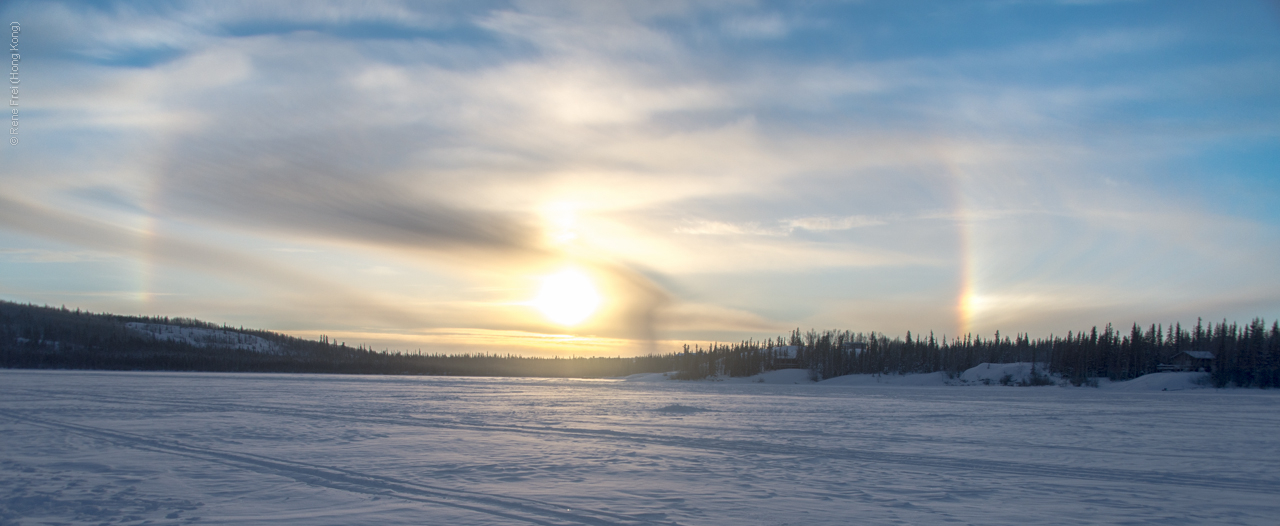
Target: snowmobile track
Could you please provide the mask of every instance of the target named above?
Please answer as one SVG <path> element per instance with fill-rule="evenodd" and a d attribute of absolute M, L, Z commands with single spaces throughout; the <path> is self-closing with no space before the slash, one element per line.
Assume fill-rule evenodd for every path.
<path fill-rule="evenodd" d="M 0 415 L 13 420 L 104 440 L 130 448 L 182 456 L 223 464 L 260 473 L 286 477 L 307 484 L 356 493 L 395 498 L 462 509 L 545 526 L 580 525 L 678 525 L 670 521 L 659 521 L 594 510 L 572 509 L 542 501 L 443 488 L 386 477 L 368 475 L 353 471 L 251 454 L 229 452 L 211 448 L 193 446 L 170 440 L 163 440 L 95 427 L 0 411 Z"/>
<path fill-rule="evenodd" d="M 944 469 L 965 472 L 983 472 L 1001 475 L 1032 476 L 1045 480 L 1078 480 L 1092 483 L 1145 484 L 1203 487 L 1267 494 L 1280 494 L 1280 480 L 1269 480 L 1203 476 L 1169 472 L 1128 470 L 1109 468 L 1087 468 L 985 459 L 979 460 L 934 455 L 901 453 L 850 448 L 831 448 L 735 439 L 665 436 L 624 431 L 562 427 L 545 427 L 459 422 L 454 420 L 414 418 L 393 418 L 273 406 L 241 404 L 222 404 L 214 408 L 205 407 L 198 402 L 179 401 L 145 400 L 146 402 L 199 408 L 214 411 L 236 410 L 305 418 L 334 419 L 369 424 L 519 433 L 529 435 L 569 437 L 598 440 L 610 440 L 668 447 L 711 451 L 845 460 L 864 463 L 904 465 L 933 470 Z M 119 403 L 139 403 L 142 399 L 120 399 Z"/>

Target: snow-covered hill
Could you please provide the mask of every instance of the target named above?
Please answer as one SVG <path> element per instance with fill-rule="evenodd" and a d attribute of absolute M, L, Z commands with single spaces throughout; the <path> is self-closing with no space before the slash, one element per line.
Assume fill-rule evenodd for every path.
<path fill-rule="evenodd" d="M 178 326 L 174 325 L 130 322 L 125 325 L 133 331 L 148 334 L 158 340 L 184 342 L 197 347 L 223 347 L 267 353 L 277 352 L 277 346 L 262 338 L 230 330 Z"/>

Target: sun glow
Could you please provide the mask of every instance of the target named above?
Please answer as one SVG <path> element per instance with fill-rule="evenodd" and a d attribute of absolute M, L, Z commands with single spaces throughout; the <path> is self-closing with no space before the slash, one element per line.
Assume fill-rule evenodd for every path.
<path fill-rule="evenodd" d="M 542 286 L 538 295 L 530 304 L 535 307 L 549 320 L 560 325 L 571 326 L 579 324 L 596 311 L 601 302 L 601 298 L 590 278 L 580 271 L 570 268 L 543 278 Z"/>

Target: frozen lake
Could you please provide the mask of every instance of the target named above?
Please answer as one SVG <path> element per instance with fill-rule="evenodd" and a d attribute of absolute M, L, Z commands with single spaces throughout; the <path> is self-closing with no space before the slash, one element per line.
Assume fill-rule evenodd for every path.
<path fill-rule="evenodd" d="M 505 524 L 1098 524 L 1275 524 L 1280 514 L 1280 393 L 1256 390 L 1127 392 L 1082 388 L 844 386 L 532 379 L 161 373 L 61 372 L 0 370 L 0 524 Z"/>

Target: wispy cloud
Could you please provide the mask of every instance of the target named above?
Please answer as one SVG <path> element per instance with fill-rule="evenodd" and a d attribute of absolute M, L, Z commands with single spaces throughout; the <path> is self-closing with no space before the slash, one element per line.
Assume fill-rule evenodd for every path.
<path fill-rule="evenodd" d="M 731 223 L 731 222 L 699 220 L 688 220 L 686 225 L 678 227 L 673 231 L 678 234 L 701 235 L 745 235 L 768 236 L 786 236 L 798 229 L 817 232 L 846 230 L 863 227 L 888 224 L 885 220 L 866 216 L 855 215 L 853 216 L 823 216 L 799 217 L 779 220 L 768 226 L 763 226 L 758 222 Z"/>
<path fill-rule="evenodd" d="M 101 253 L 79 250 L 18 249 L 8 249 L 0 248 L 0 258 L 11 261 L 37 263 L 61 263 L 74 262 L 95 261 L 110 257 Z"/>
<path fill-rule="evenodd" d="M 948 13 L 983 27 L 958 36 L 935 20 L 888 8 L 872 13 L 859 5 L 759 6 L 744 4 L 525 3 L 426 5 L 391 2 L 320 2 L 303 12 L 284 4 L 249 2 L 171 4 L 10 3 L 5 12 L 27 17 L 47 55 L 32 61 L 30 134 L 20 150 L 6 150 L 0 229 L 93 252 L 265 285 L 282 296 L 326 298 L 311 311 L 269 310 L 247 297 L 238 305 L 294 323 L 343 301 L 384 315 L 377 327 L 449 327 L 553 333 L 556 329 L 519 304 L 538 275 L 572 264 L 587 268 L 617 300 L 581 331 L 605 338 L 657 340 L 709 330 L 769 331 L 790 324 L 836 325 L 853 318 L 946 320 L 966 279 L 988 300 L 989 323 L 1013 326 L 1056 304 L 1077 305 L 1082 317 L 1110 311 L 1106 290 L 1124 291 L 1134 312 L 1168 301 L 1147 292 L 1177 285 L 1207 298 L 1211 291 L 1247 292 L 1269 278 L 1276 217 L 1239 216 L 1222 200 L 1207 202 L 1188 181 L 1214 178 L 1206 152 L 1222 144 L 1244 144 L 1260 166 L 1242 177 L 1265 186 L 1274 157 L 1265 154 L 1280 108 L 1265 97 L 1280 85 L 1276 58 L 1232 42 L 1254 42 L 1252 30 L 1226 37 L 1180 16 L 1133 5 L 1148 17 L 1108 18 L 1109 6 L 950 6 Z M 1078 18 L 1047 16 L 1043 32 L 1007 32 L 1001 17 L 1078 8 Z M 849 288 L 802 286 L 806 273 L 821 273 Z M 41 257 L 43 247 L 13 246 L 9 259 Z M 688 284 L 722 276 L 717 295 Z"/>

